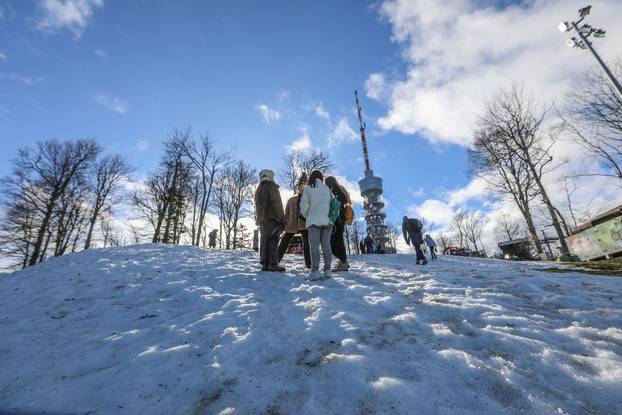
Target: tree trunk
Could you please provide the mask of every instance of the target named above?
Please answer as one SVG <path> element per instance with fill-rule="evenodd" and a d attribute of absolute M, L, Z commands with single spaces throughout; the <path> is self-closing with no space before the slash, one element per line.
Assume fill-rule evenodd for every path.
<path fill-rule="evenodd" d="M 38 261 L 41 254 L 41 249 L 49 223 L 51 219 L 52 214 L 54 205 L 57 197 L 53 197 L 48 206 L 46 210 L 45 215 L 38 232 L 36 241 L 33 247 L 33 251 L 30 259 L 27 264 L 30 266 L 37 264 Z"/>

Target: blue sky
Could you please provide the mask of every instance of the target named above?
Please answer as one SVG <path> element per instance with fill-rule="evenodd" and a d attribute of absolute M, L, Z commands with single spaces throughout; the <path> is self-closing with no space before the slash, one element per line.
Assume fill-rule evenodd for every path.
<path fill-rule="evenodd" d="M 290 144 L 307 134 L 311 147 L 329 151 L 339 173 L 354 182 L 363 175 L 360 141 L 347 134 L 336 144 L 328 144 L 342 118 L 358 135 L 353 90 L 359 88 L 368 128 L 369 144 L 373 169 L 385 179 L 389 215 L 398 220 L 409 205 L 426 195 L 467 184 L 464 150 L 458 146 L 435 146 L 415 136 L 379 129 L 375 120 L 384 113 L 384 105 L 365 97 L 364 83 L 373 72 L 399 73 L 405 70 L 400 45 L 391 41 L 391 25 L 382 19 L 374 2 L 340 1 L 205 2 L 201 1 L 106 1 L 102 7 L 94 7 L 85 27 L 79 25 L 42 28 L 39 22 L 46 17 L 40 1 L 0 1 L 4 11 L 0 26 L 0 51 L 4 57 L 0 62 L 0 107 L 1 175 L 8 173 L 8 162 L 20 147 L 51 138 L 95 137 L 108 151 L 123 153 L 142 175 L 155 167 L 160 155 L 160 143 L 171 129 L 191 125 L 195 132 L 207 132 L 223 147 L 235 146 L 237 155 L 258 168 L 280 169 Z M 263 105 L 279 114 L 279 119 L 265 120 L 259 108 Z"/>
<path fill-rule="evenodd" d="M 396 222 L 406 213 L 422 217 L 437 230 L 447 229 L 456 210 L 478 209 L 488 222 L 485 244 L 495 246 L 493 229 L 501 214 L 519 215 L 511 202 L 491 199 L 484 179 L 468 177 L 466 153 L 478 117 L 487 101 L 501 88 L 516 83 L 524 85 L 542 103 L 560 102 L 575 80 L 586 71 L 594 69 L 594 59 L 586 52 L 564 46 L 568 35 L 557 31 L 558 22 L 575 17 L 584 0 L 455 0 L 441 3 L 427 0 L 335 1 L 291 1 L 40 0 L 0 1 L 0 176 L 9 173 L 9 161 L 21 146 L 32 145 L 38 140 L 94 137 L 110 152 L 123 153 L 136 168 L 136 181 L 155 168 L 161 154 L 161 142 L 171 130 L 191 125 L 196 134 L 206 132 L 223 148 L 235 147 L 237 156 L 258 168 L 282 169 L 282 159 L 292 147 L 327 150 L 338 168 L 336 172 L 354 185 L 364 172 L 352 91 L 359 89 L 367 125 L 372 168 L 384 179 L 388 218 Z M 606 62 L 622 58 L 622 26 L 618 25 L 622 9 L 620 0 L 594 0 L 589 23 L 607 29 L 607 37 L 594 42 Z M 563 211 L 565 198 L 559 187 L 559 178 L 578 171 L 599 170 L 582 149 L 562 139 L 552 153 L 564 165 L 546 178 L 549 192 Z M 590 177 L 591 183 L 578 183 L 574 206 L 584 218 L 621 200 L 619 187 Z"/>

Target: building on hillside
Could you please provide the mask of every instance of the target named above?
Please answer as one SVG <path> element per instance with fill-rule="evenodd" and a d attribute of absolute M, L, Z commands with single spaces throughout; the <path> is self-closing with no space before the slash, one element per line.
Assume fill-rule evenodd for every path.
<path fill-rule="evenodd" d="M 531 242 L 529 238 L 522 238 L 520 239 L 511 240 L 498 243 L 498 247 L 499 247 L 503 254 L 503 258 L 506 259 L 525 260 L 532 259 L 531 250 Z"/>
<path fill-rule="evenodd" d="M 587 223 L 577 227 L 571 235 L 566 238 L 567 244 L 571 253 L 583 260 L 593 260 L 613 257 L 622 255 L 622 204 L 594 217 Z"/>

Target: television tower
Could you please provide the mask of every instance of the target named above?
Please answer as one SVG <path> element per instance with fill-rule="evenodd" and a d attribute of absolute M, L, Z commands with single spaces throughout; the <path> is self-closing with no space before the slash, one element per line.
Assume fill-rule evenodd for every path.
<path fill-rule="evenodd" d="M 382 178 L 375 176 L 370 166 L 367 144 L 365 133 L 366 127 L 362 117 L 362 109 L 360 105 L 357 91 L 355 89 L 355 98 L 360 126 L 360 130 L 365 168 L 365 177 L 358 182 L 359 188 L 364 199 L 365 220 L 367 224 L 367 233 L 372 239 L 381 252 L 389 252 L 386 246 L 389 240 L 388 236 L 387 227 L 384 223 L 386 215 L 382 210 L 384 203 L 381 199 L 383 191 L 383 182 Z"/>

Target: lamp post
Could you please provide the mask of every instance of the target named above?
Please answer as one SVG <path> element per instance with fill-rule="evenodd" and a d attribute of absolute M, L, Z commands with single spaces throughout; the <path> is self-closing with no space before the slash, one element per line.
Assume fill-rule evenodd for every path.
<path fill-rule="evenodd" d="M 569 32 L 574 29 L 579 37 L 579 40 L 574 36 L 567 40 L 567 45 L 572 48 L 589 49 L 606 74 L 621 97 L 622 97 L 622 87 L 618 81 L 614 76 L 605 63 L 600 57 L 588 39 L 592 34 L 596 38 L 604 38 L 606 33 L 604 29 L 598 29 L 594 28 L 588 24 L 579 25 L 590 12 L 592 7 L 590 5 L 578 10 L 579 18 L 577 21 L 563 22 L 558 27 L 561 32 Z"/>

